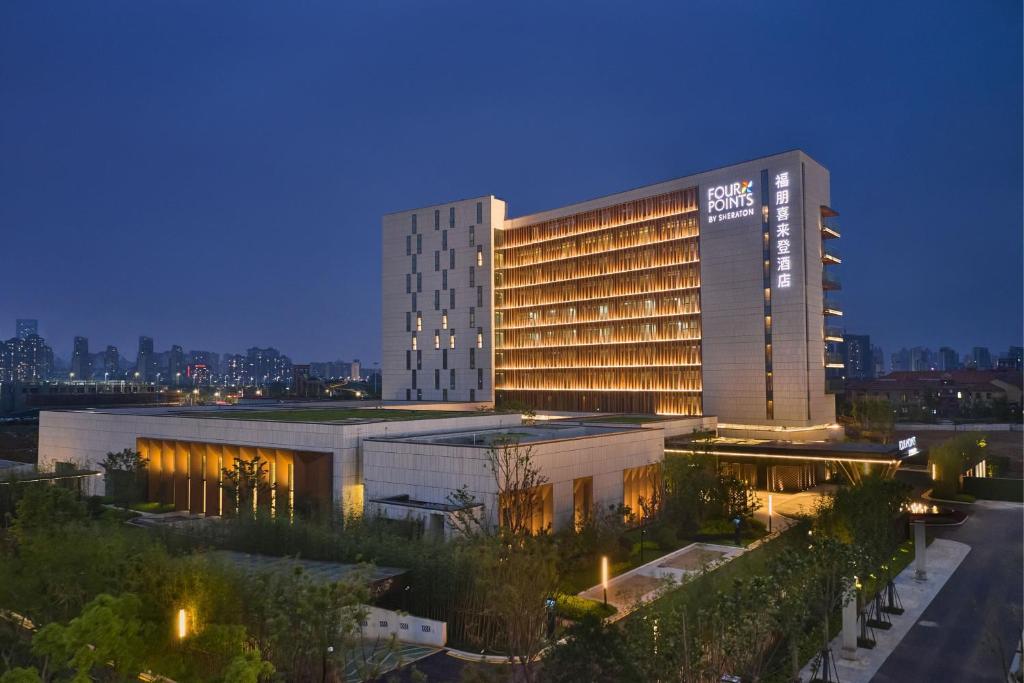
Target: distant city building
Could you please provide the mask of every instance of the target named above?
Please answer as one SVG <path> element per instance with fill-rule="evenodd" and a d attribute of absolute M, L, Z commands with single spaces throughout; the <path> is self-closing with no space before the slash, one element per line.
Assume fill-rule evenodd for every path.
<path fill-rule="evenodd" d="M 87 381 L 92 379 L 93 360 L 89 352 L 88 338 L 81 336 L 75 336 L 73 344 L 73 351 L 71 361 L 71 371 L 72 379 L 80 381 Z"/>
<path fill-rule="evenodd" d="M 289 358 L 283 355 L 276 349 L 272 347 L 263 348 L 254 347 L 247 349 L 246 360 L 246 373 L 249 386 L 264 386 L 275 383 L 291 383 L 291 362 Z"/>
<path fill-rule="evenodd" d="M 38 336 L 38 320 L 34 319 L 16 319 L 16 337 L 21 340 L 25 340 L 32 336 Z"/>
<path fill-rule="evenodd" d="M 887 399 L 892 405 L 898 419 L 913 421 L 931 421 L 937 419 L 970 418 L 988 418 L 1000 420 L 1018 420 L 1021 414 L 1022 379 L 1020 373 L 1013 371 L 958 370 L 950 372 L 929 371 L 917 372 L 894 372 L 876 379 L 847 383 L 846 400 L 851 403 L 861 398 Z"/>
<path fill-rule="evenodd" d="M 1018 346 L 1010 346 L 1006 354 L 1000 357 L 998 363 L 999 369 L 1012 370 L 1020 370 L 1024 369 L 1024 347 Z"/>
<path fill-rule="evenodd" d="M 971 356 L 971 367 L 980 370 L 987 370 L 993 368 L 991 353 L 987 347 L 976 346 L 972 349 Z"/>
<path fill-rule="evenodd" d="M 218 353 L 210 351 L 194 350 L 189 350 L 189 364 L 194 365 L 203 364 L 211 374 L 216 376 L 220 374 L 220 357 Z"/>
<path fill-rule="evenodd" d="M 361 380 L 361 370 L 360 361 L 356 358 L 351 364 L 349 374 L 350 379 L 357 380 Z"/>
<path fill-rule="evenodd" d="M 880 377 L 886 374 L 887 370 L 885 362 L 885 355 L 883 350 L 880 346 L 874 345 L 872 347 L 873 377 Z"/>
<path fill-rule="evenodd" d="M 892 372 L 907 372 L 911 370 L 911 351 L 905 348 L 901 348 L 900 350 L 892 354 L 890 366 Z"/>
<path fill-rule="evenodd" d="M 140 381 L 148 381 L 156 375 L 156 360 L 154 354 L 154 343 L 152 338 L 147 336 L 140 336 L 139 340 L 136 364 L 136 372 Z"/>
<path fill-rule="evenodd" d="M 187 362 L 183 348 L 179 345 L 172 345 L 167 355 L 167 371 L 165 383 L 172 384 L 176 386 L 186 379 L 187 374 Z"/>
<path fill-rule="evenodd" d="M 844 364 L 847 379 L 854 380 L 870 379 L 874 377 L 874 365 L 872 353 L 872 348 L 869 335 L 844 334 L 845 353 Z"/>
<path fill-rule="evenodd" d="M 41 336 L 35 335 L 30 335 L 26 338 L 22 339 L 16 336 L 0 344 L 0 382 L 41 382 L 49 379 L 53 371 L 54 359 L 52 348 L 47 345 Z"/>
<path fill-rule="evenodd" d="M 112 379 L 119 378 L 120 370 L 120 356 L 118 348 L 109 344 L 103 354 L 103 370 L 105 379 Z"/>
<path fill-rule="evenodd" d="M 246 386 L 248 382 L 246 358 L 239 354 L 225 354 L 222 366 L 222 377 L 225 384 L 232 386 Z"/>
<path fill-rule="evenodd" d="M 186 378 L 189 383 L 194 386 L 209 386 L 212 382 L 212 374 L 210 369 L 203 363 L 197 363 L 186 366 Z"/>
<path fill-rule="evenodd" d="M 959 354 L 956 350 L 949 347 L 940 347 L 938 354 L 938 370 L 949 372 L 959 369 L 960 365 Z"/>

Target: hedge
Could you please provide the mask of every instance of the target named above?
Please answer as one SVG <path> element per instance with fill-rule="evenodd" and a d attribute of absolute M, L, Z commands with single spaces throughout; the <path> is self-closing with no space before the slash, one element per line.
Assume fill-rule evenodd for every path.
<path fill-rule="evenodd" d="M 963 477 L 962 491 L 981 499 L 998 500 L 1016 502 L 1024 502 L 1024 479 Z"/>
<path fill-rule="evenodd" d="M 599 618 L 603 618 L 613 614 L 617 611 L 613 605 L 605 605 L 602 601 L 593 600 L 575 595 L 559 594 L 556 598 L 556 613 L 563 618 L 574 621 L 580 621 L 586 614 L 591 613 Z"/>

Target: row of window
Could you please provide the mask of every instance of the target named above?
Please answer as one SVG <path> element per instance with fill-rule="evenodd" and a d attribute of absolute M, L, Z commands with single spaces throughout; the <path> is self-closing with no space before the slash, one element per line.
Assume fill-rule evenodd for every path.
<path fill-rule="evenodd" d="M 677 341 L 700 339 L 701 333 L 700 317 L 695 316 L 649 320 L 624 321 L 609 323 L 595 323 L 573 326 L 563 326 L 495 331 L 495 349 L 525 349 L 542 347 Z"/>
<path fill-rule="evenodd" d="M 448 348 L 452 349 L 456 349 L 456 331 L 452 329 L 448 331 Z M 476 334 L 476 348 L 483 348 L 483 328 L 478 327 Z M 434 349 L 441 349 L 441 330 L 435 329 L 434 340 Z M 418 338 L 417 333 L 413 332 L 411 336 L 411 350 L 418 350 Z"/>
<path fill-rule="evenodd" d="M 422 311 L 415 311 L 415 329 L 418 333 L 423 330 L 423 316 Z M 448 329 L 448 309 L 443 309 L 441 315 L 441 329 Z M 412 332 L 413 312 L 406 312 L 406 332 Z M 476 308 L 469 308 L 469 324 L 471 328 L 476 325 Z"/>
<path fill-rule="evenodd" d="M 700 271 L 698 262 L 684 265 L 676 265 L 646 271 L 630 272 L 581 280 L 495 291 L 495 308 L 518 308 L 587 301 L 643 294 L 651 294 L 700 288 Z"/>
<path fill-rule="evenodd" d="M 610 320 L 662 317 L 673 315 L 700 313 L 700 297 L 698 289 L 644 296 L 629 296 L 592 302 L 584 302 L 538 307 L 502 310 L 495 313 L 495 324 L 498 329 L 511 329 L 542 326 L 574 324 Z"/>
<path fill-rule="evenodd" d="M 448 227 L 453 229 L 456 225 L 456 211 L 455 207 L 449 207 L 448 214 Z M 483 223 L 483 202 L 476 202 L 476 223 L 479 224 Z M 434 230 L 439 230 L 441 223 L 441 209 L 434 209 L 433 222 Z M 411 232 L 417 235 L 418 227 L 418 215 L 414 213 L 411 216 Z"/>
<path fill-rule="evenodd" d="M 642 344 L 619 344 L 497 350 L 495 354 L 495 368 L 502 369 L 592 368 L 611 367 L 673 367 L 696 366 L 701 365 L 701 345 L 699 340 L 666 343 Z"/>
<path fill-rule="evenodd" d="M 449 372 L 449 388 L 453 390 L 456 389 L 456 370 L 452 368 Z M 477 389 L 484 389 L 484 372 L 482 368 L 477 370 Z M 434 389 L 441 389 L 441 371 L 438 369 L 434 369 Z M 418 379 L 418 371 L 414 368 L 411 372 L 411 388 L 414 390 L 422 387 L 417 387 Z"/>
<path fill-rule="evenodd" d="M 415 370 L 422 370 L 423 364 L 423 349 L 406 350 L 406 370 L 413 370 L 413 358 L 415 358 Z M 469 369 L 477 369 L 476 348 L 469 348 Z M 448 349 L 442 349 L 442 369 L 448 369 Z"/>

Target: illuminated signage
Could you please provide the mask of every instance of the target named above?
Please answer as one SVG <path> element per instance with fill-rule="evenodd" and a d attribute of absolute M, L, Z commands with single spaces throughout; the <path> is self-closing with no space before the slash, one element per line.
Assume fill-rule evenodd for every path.
<path fill-rule="evenodd" d="M 722 222 L 742 217 L 751 216 L 755 214 L 754 204 L 753 181 L 745 180 L 707 188 L 707 207 L 709 223 Z"/>
<path fill-rule="evenodd" d="M 790 217 L 790 178 L 788 170 L 775 174 L 774 182 L 775 190 L 773 199 L 775 219 L 775 261 L 776 289 L 785 289 L 791 286 L 792 255 L 791 250 Z"/>
<path fill-rule="evenodd" d="M 904 439 L 899 440 L 898 445 L 900 450 L 908 450 L 914 448 L 916 448 L 917 444 L 916 436 L 911 436 L 911 437 Z"/>

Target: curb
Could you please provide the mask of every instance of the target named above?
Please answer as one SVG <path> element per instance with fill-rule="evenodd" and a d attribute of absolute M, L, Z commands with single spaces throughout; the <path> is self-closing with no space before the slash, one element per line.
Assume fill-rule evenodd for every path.
<path fill-rule="evenodd" d="M 926 489 L 921 495 L 921 497 L 927 500 L 949 504 L 958 505 L 972 505 L 977 501 L 958 501 L 932 497 L 931 495 L 932 489 Z"/>

